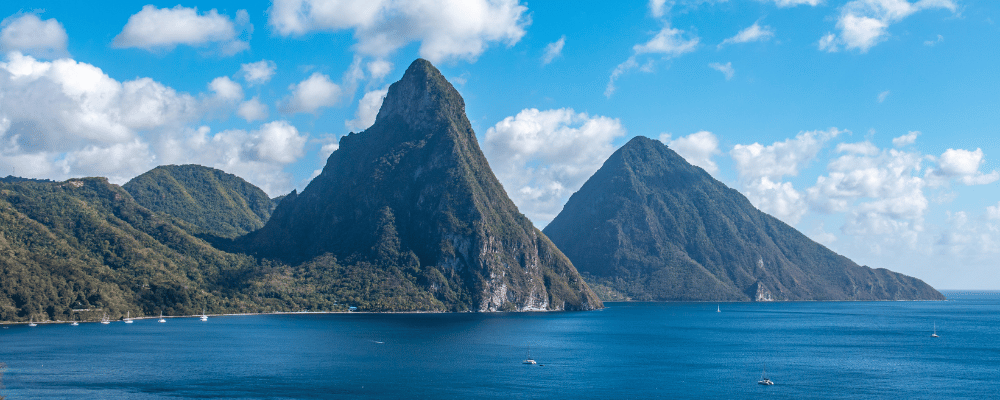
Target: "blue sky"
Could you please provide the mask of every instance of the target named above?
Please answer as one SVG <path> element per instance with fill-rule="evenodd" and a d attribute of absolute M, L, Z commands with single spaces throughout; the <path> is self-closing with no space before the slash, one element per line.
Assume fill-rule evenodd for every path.
<path fill-rule="evenodd" d="M 466 99 L 467 112 L 494 171 L 521 210 L 542 228 L 609 154 L 637 134 L 658 139 L 729 186 L 741 191 L 758 207 L 858 263 L 907 273 L 942 289 L 1000 289 L 1000 201 L 999 80 L 995 77 L 1000 45 L 1000 3 L 983 0 L 661 0 L 629 2 L 519 2 L 512 0 L 397 1 L 309 0 L 262 2 L 209 1 L 134 3 L 13 0 L 0 4 L 0 173 L 59 180 L 81 176 L 106 176 L 118 184 L 161 164 L 198 163 L 237 174 L 276 196 L 307 184 L 345 133 L 369 127 L 387 85 L 398 79 L 412 59 L 423 56 L 437 65 Z"/>

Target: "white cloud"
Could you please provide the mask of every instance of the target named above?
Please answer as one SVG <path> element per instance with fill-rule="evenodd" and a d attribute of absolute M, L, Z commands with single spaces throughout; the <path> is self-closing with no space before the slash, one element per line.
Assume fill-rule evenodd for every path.
<path fill-rule="evenodd" d="M 878 103 L 882 103 L 887 99 L 890 94 L 890 90 L 885 90 L 887 91 L 880 92 L 877 97 Z"/>
<path fill-rule="evenodd" d="M 551 110 L 524 109 L 515 116 L 506 118 L 487 130 L 483 148 L 493 170 L 512 199 L 525 214 L 539 226 L 543 226 L 554 218 L 570 195 L 579 188 L 603 163 L 614 150 L 613 140 L 625 135 L 625 129 L 617 119 L 600 116 L 591 116 L 566 108 Z"/>
<path fill-rule="evenodd" d="M 289 88 L 291 95 L 283 101 L 282 111 L 290 113 L 315 113 L 318 109 L 335 105 L 342 93 L 341 87 L 332 81 L 327 75 L 317 72 L 315 72 L 308 78 L 296 84 L 292 84 Z"/>
<path fill-rule="evenodd" d="M 805 5 L 816 6 L 823 3 L 824 0 L 763 0 L 766 1 L 772 1 L 779 7 L 791 7 L 801 5 Z"/>
<path fill-rule="evenodd" d="M 228 101 L 237 101 L 243 99 L 244 95 L 241 85 L 233 81 L 228 77 L 218 77 L 209 83 L 209 88 L 221 99 Z"/>
<path fill-rule="evenodd" d="M 242 64 L 240 72 L 244 80 L 251 86 L 261 85 L 269 82 L 275 73 L 277 68 L 275 61 L 265 60 L 252 63 Z"/>
<path fill-rule="evenodd" d="M 188 8 L 178 5 L 173 8 L 157 8 L 152 5 L 146 5 L 137 13 L 131 16 L 120 34 L 113 39 L 112 46 L 119 48 L 139 48 L 152 51 L 157 50 L 172 50 L 176 45 L 203 46 L 217 43 L 220 52 L 226 55 L 232 55 L 249 48 L 249 43 L 241 39 L 234 23 L 229 17 L 218 13 L 215 9 L 200 15 L 196 8 Z M 247 23 L 248 17 L 245 10 L 240 10 L 237 14 L 237 22 Z M 246 26 L 243 32 L 245 36 L 249 35 L 248 31 L 252 31 L 252 26 Z"/>
<path fill-rule="evenodd" d="M 255 97 L 240 104 L 237 110 L 237 114 L 248 122 L 263 120 L 267 118 L 269 114 L 267 105 L 260 102 L 257 97 Z"/>
<path fill-rule="evenodd" d="M 16 167 L 18 175 L 37 178 L 62 179 L 85 176 L 107 176 L 114 183 L 119 184 L 158 165 L 195 163 L 222 169 L 237 174 L 272 194 L 283 194 L 292 188 L 291 177 L 281 169 L 301 156 L 305 137 L 289 124 L 282 121 L 266 124 L 256 131 L 224 131 L 213 135 L 208 127 L 190 128 L 221 104 L 235 108 L 239 101 L 218 102 L 221 97 L 236 99 L 239 85 L 226 78 L 217 79 L 207 85 L 206 93 L 192 95 L 179 92 L 149 78 L 142 78 L 121 82 L 112 79 L 96 66 L 67 59 L 43 62 L 14 51 L 0 65 L 0 164 Z"/>
<path fill-rule="evenodd" d="M 925 47 L 926 46 L 930 46 L 932 47 L 943 42 L 945 40 L 944 39 L 943 35 L 938 34 L 935 40 L 929 40 L 924 42 Z"/>
<path fill-rule="evenodd" d="M 888 28 L 891 24 L 896 23 L 919 11 L 931 9 L 946 9 L 955 13 L 957 5 L 951 0 L 921 0 L 911 3 L 906 0 L 855 0 L 843 5 L 837 24 L 839 35 L 829 34 L 823 37 L 818 44 L 821 51 L 836 52 L 842 47 L 848 50 L 856 50 L 865 54 L 872 47 L 885 40 Z"/>
<path fill-rule="evenodd" d="M 564 34 L 558 41 L 548 44 L 545 49 L 545 52 L 542 58 L 542 64 L 545 65 L 550 63 L 556 58 L 560 56 L 565 43 L 566 36 Z"/>
<path fill-rule="evenodd" d="M 313 31 L 330 31 L 353 30 L 357 42 L 353 49 L 360 54 L 381 58 L 412 42 L 420 42 L 419 55 L 435 63 L 452 59 L 475 60 L 491 43 L 502 42 L 512 47 L 525 35 L 525 28 L 530 22 L 526 7 L 513 0 L 418 0 L 406 1 L 370 0 L 275 0 L 269 12 L 269 23 L 277 34 L 285 36 L 300 36 Z"/>
<path fill-rule="evenodd" d="M 789 139 L 766 146 L 756 143 L 748 145 L 735 145 L 730 154 L 736 164 L 744 194 L 759 209 L 792 224 L 797 222 L 809 208 L 803 196 L 789 182 L 781 182 L 784 176 L 796 176 L 802 168 L 815 158 L 826 142 L 834 138 L 844 132 L 834 128 L 824 131 L 802 132 L 793 139 Z"/>
<path fill-rule="evenodd" d="M 664 16 L 667 9 L 666 4 L 666 0 L 649 0 L 649 8 L 651 13 L 654 18 L 660 18 Z"/>
<path fill-rule="evenodd" d="M 372 80 L 379 80 L 385 77 L 391 72 L 393 65 L 392 63 L 384 60 L 375 60 L 367 64 L 367 68 Z"/>
<path fill-rule="evenodd" d="M 992 183 L 1000 179 L 1000 171 L 995 170 L 987 174 L 982 173 L 979 169 L 985 164 L 985 157 L 983 151 L 978 148 L 974 151 L 960 149 L 947 149 L 937 160 L 938 168 L 928 174 L 933 178 L 955 179 L 966 185 L 982 185 Z"/>
<path fill-rule="evenodd" d="M 730 80 L 734 76 L 735 72 L 731 62 L 727 62 L 726 64 L 716 63 L 710 63 L 708 66 L 711 68 L 720 72 L 725 76 L 726 80 Z"/>
<path fill-rule="evenodd" d="M 986 206 L 986 215 L 988 219 L 993 220 L 1000 220 L 1000 202 L 998 202 L 996 206 Z"/>
<path fill-rule="evenodd" d="M 56 19 L 41 20 L 36 14 L 23 14 L 9 17 L 0 22 L 0 53 L 17 52 L 43 58 L 56 58 L 68 56 L 67 48 L 68 36 L 63 26 Z"/>
<path fill-rule="evenodd" d="M 906 146 L 915 143 L 917 137 L 921 133 L 918 131 L 911 131 L 906 134 L 892 139 L 893 146 L 898 148 Z"/>
<path fill-rule="evenodd" d="M 700 42 L 700 38 L 696 37 L 685 39 L 685 31 L 665 26 L 651 39 L 645 43 L 633 45 L 633 55 L 614 69 L 610 77 L 605 92 L 605 97 L 610 97 L 616 89 L 615 82 L 621 75 L 628 71 L 639 67 L 638 58 L 644 55 L 660 55 L 664 58 L 673 58 L 694 51 Z M 654 61 L 649 58 L 642 70 L 649 72 Z"/>
<path fill-rule="evenodd" d="M 769 26 L 760 26 L 759 21 L 748 27 L 742 30 L 732 37 L 726 39 L 717 46 L 717 48 L 721 48 L 726 45 L 770 40 L 775 34 L 774 29 Z"/>
<path fill-rule="evenodd" d="M 377 115 L 388 90 L 388 87 L 368 92 L 364 95 L 360 101 L 353 120 L 346 121 L 345 125 L 349 130 L 356 131 L 361 131 L 371 126 L 375 121 Z"/>
<path fill-rule="evenodd" d="M 701 168 L 711 174 L 715 174 L 718 170 L 718 165 L 711 159 L 716 155 L 721 153 L 719 150 L 719 140 L 715 135 L 707 131 L 700 131 L 674 140 L 670 140 L 670 134 L 665 134 L 660 136 L 661 141 L 684 158 L 688 162 Z"/>

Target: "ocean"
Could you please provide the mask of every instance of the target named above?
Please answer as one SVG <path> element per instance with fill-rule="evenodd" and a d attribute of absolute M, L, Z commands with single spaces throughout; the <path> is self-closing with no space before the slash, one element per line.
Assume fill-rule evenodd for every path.
<path fill-rule="evenodd" d="M 194 318 L 142 319 L 133 323 L 16 325 L 0 329 L 0 362 L 5 363 L 0 394 L 10 399 L 51 398 L 144 399 L 214 398 L 251 399 L 371 398 L 466 399 L 556 398 L 593 399 L 619 398 L 732 399 L 979 399 L 1000 397 L 1000 295 L 996 292 L 944 292 L 950 301 L 932 302 L 639 303 L 606 303 L 607 309 L 592 312 L 417 314 L 284 314 L 211 317 L 206 323 Z M 757 385 L 764 368 L 774 386 Z M 536 365 L 521 363 L 530 354 Z"/>

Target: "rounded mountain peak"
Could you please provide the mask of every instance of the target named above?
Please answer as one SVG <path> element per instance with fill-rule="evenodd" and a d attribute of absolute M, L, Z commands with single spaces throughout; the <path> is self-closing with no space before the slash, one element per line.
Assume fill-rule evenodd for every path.
<path fill-rule="evenodd" d="M 429 61 L 418 58 L 408 67 L 401 80 L 390 85 L 389 89 L 376 118 L 377 122 L 393 116 L 400 116 L 406 123 L 416 126 L 425 125 L 436 120 L 459 119 L 465 117 L 464 101 L 459 93 Z"/>

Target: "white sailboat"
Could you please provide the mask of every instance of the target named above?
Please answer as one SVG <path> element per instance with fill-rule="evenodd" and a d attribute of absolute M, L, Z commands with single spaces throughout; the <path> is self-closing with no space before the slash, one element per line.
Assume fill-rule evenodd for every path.
<path fill-rule="evenodd" d="M 208 317 L 205 312 L 205 310 L 203 307 L 203 313 L 200 317 L 200 320 L 204 322 L 204 321 L 208 321 Z"/>
<path fill-rule="evenodd" d="M 165 323 L 166 321 L 163 317 L 162 312 L 161 310 L 160 316 L 158 320 L 159 323 Z"/>
<path fill-rule="evenodd" d="M 527 351 L 526 357 L 524 361 L 521 363 L 532 365 L 537 364 L 535 360 L 534 361 L 530 355 L 530 346 Z"/>
<path fill-rule="evenodd" d="M 770 385 L 774 385 L 774 384 L 766 375 L 766 364 L 764 368 L 762 371 L 762 375 L 759 381 L 758 380 L 758 384 L 763 385 L 769 386 Z"/>
<path fill-rule="evenodd" d="M 31 317 L 29 323 L 28 327 L 36 327 L 37 325 L 38 324 L 33 322 L 33 317 Z"/>
<path fill-rule="evenodd" d="M 102 324 L 110 324 L 110 321 L 105 313 L 102 318 L 101 323 Z"/>
<path fill-rule="evenodd" d="M 936 323 L 935 321 L 933 332 L 931 336 L 933 338 L 937 338 L 940 336 L 936 334 Z"/>
<path fill-rule="evenodd" d="M 130 312 L 127 311 L 127 316 L 125 320 L 123 321 L 127 324 L 132 324 L 133 322 L 133 321 L 130 317 Z"/>
<path fill-rule="evenodd" d="M 721 312 L 721 306 L 719 305 L 717 305 L 717 312 Z"/>
<path fill-rule="evenodd" d="M 71 324 L 71 326 L 79 326 L 79 325 L 78 321 L 74 319 L 74 320 Z"/>

